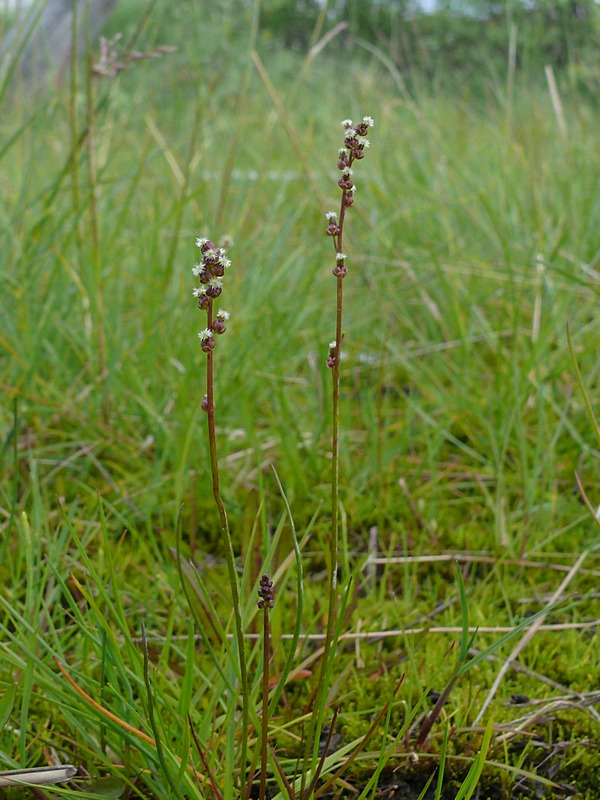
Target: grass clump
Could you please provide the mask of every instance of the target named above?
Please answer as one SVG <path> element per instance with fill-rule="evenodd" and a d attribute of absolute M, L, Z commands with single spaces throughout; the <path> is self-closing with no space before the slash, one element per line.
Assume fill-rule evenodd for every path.
<path fill-rule="evenodd" d="M 193 32 L 202 20 L 159 8 L 139 34 L 140 51 L 177 43 L 179 50 L 90 84 L 83 64 L 72 87 L 56 88 L 33 108 L 14 85 L 1 98 L 2 224 L 8 236 L 0 258 L 6 301 L 0 323 L 2 402 L 0 593 L 0 751 L 6 769 L 65 761 L 81 768 L 76 782 L 48 794 L 183 797 L 295 796 L 402 791 L 400 775 L 416 799 L 429 779 L 432 796 L 467 796 L 478 784 L 488 796 L 565 795 L 567 783 L 594 797 L 582 775 L 594 773 L 597 724 L 597 536 L 574 479 L 576 469 L 593 505 L 598 460 L 564 329 L 569 320 L 573 349 L 590 398 L 596 395 L 598 367 L 595 350 L 598 210 L 597 109 L 561 84 L 568 137 L 559 137 L 549 98 L 516 80 L 513 96 L 491 83 L 488 94 L 403 95 L 379 62 L 346 66 L 348 82 L 332 85 L 332 49 L 306 60 L 262 49 L 250 23 L 247 40 L 235 39 L 229 65 L 195 54 Z M 327 364 L 322 351 L 331 317 L 330 245 L 322 235 L 322 214 L 339 173 L 330 156 L 338 146 L 330 121 L 371 108 L 378 136 L 361 173 L 361 199 L 353 209 L 351 240 L 334 233 L 335 252 L 358 266 L 344 286 L 343 314 Z M 217 311 L 206 323 L 200 347 L 188 334 L 197 320 L 180 299 L 190 289 L 181 265 L 197 229 L 215 231 L 236 265 L 227 276 L 227 305 L 234 311 L 230 336 L 214 336 Z M 197 375 L 208 366 L 218 337 L 218 368 L 204 402 Z M 256 607 L 263 575 L 275 584 L 274 608 Z M 529 629 L 536 633 L 520 653 L 514 649 Z M 98 358 L 98 326 L 103 328 L 104 362 Z M 494 682 L 506 663 L 512 666 L 494 692 Z M 218 505 L 207 489 L 217 476 Z M 331 491 L 331 467 L 343 476 Z M 332 373 L 338 411 L 329 401 Z M 209 439 L 197 419 L 209 418 Z"/>

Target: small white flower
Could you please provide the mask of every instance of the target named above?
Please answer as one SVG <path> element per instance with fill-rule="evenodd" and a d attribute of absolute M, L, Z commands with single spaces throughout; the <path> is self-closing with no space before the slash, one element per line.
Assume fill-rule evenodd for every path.
<path fill-rule="evenodd" d="M 204 342 L 212 338 L 213 334 L 211 330 L 207 328 L 198 333 L 198 338 L 202 341 L 200 342 Z"/>
<path fill-rule="evenodd" d="M 367 137 L 363 137 L 361 136 L 356 138 L 359 145 L 361 145 L 366 148 L 370 146 L 370 143 Z"/>
<path fill-rule="evenodd" d="M 211 248 L 204 253 L 205 258 L 208 260 L 216 258 L 218 258 L 219 254 L 216 250 Z"/>
<path fill-rule="evenodd" d="M 373 127 L 374 126 L 374 122 L 373 118 L 369 116 L 365 116 L 362 121 L 365 124 L 369 127 Z"/>
<path fill-rule="evenodd" d="M 226 320 L 230 318 L 230 314 L 228 311 L 224 310 L 219 310 L 216 315 L 217 318 L 222 320 Z"/>
<path fill-rule="evenodd" d="M 343 262 L 348 257 L 343 253 L 336 253 L 336 261 L 339 262 Z"/>
<path fill-rule="evenodd" d="M 347 193 L 354 194 L 356 190 L 356 184 L 353 184 L 350 188 L 345 190 Z"/>
<path fill-rule="evenodd" d="M 349 152 L 347 148 L 343 147 L 338 149 L 338 155 L 341 157 L 347 157 L 349 156 Z"/>
<path fill-rule="evenodd" d="M 205 295 L 206 294 L 206 290 L 204 286 L 193 288 L 192 293 L 194 297 L 201 297 Z"/>
<path fill-rule="evenodd" d="M 333 223 L 337 223 L 337 212 L 333 211 L 331 211 L 326 213 L 326 218 L 329 222 Z"/>
<path fill-rule="evenodd" d="M 219 264 L 225 268 L 229 268 L 231 264 L 231 260 L 222 256 L 219 259 Z"/>
<path fill-rule="evenodd" d="M 336 341 L 331 341 L 329 345 L 330 350 L 336 349 L 337 343 Z"/>
<path fill-rule="evenodd" d="M 201 247 L 209 241 L 208 238 L 196 238 L 196 245 L 197 247 Z"/>
<path fill-rule="evenodd" d="M 218 277 L 211 277 L 209 281 L 208 282 L 208 286 L 212 287 L 213 288 L 222 288 L 223 286 L 222 279 Z"/>
<path fill-rule="evenodd" d="M 351 128 L 353 124 L 351 119 L 346 119 L 341 122 L 342 127 L 343 127 L 346 129 Z"/>
<path fill-rule="evenodd" d="M 202 265 L 200 264 L 196 264 L 192 270 L 192 274 L 195 276 L 198 276 L 202 270 Z"/>
<path fill-rule="evenodd" d="M 349 167 L 345 167 L 343 171 L 343 176 L 344 178 L 349 177 L 353 174 L 353 170 Z"/>

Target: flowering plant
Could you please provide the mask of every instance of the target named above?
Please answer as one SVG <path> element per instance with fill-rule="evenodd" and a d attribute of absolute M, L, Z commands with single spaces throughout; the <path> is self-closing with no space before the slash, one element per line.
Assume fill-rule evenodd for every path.
<path fill-rule="evenodd" d="M 242 709 L 241 762 L 243 766 L 246 761 L 247 737 L 249 723 L 249 690 L 247 674 L 243 621 L 239 586 L 232 540 L 226 510 L 221 496 L 216 434 L 214 392 L 214 349 L 216 345 L 216 337 L 225 333 L 227 329 L 225 324 L 230 314 L 222 309 L 215 311 L 214 304 L 223 292 L 223 281 L 226 270 L 231 266 L 231 260 L 226 257 L 224 248 L 217 247 L 209 238 L 201 237 L 196 239 L 196 246 L 200 248 L 202 256 L 201 261 L 193 267 L 192 274 L 198 278 L 200 286 L 193 288 L 193 294 L 197 299 L 198 308 L 206 312 L 206 326 L 198 334 L 202 350 L 206 355 L 206 393 L 201 404 L 202 410 L 206 412 L 208 421 L 208 436 L 213 494 L 218 509 L 232 597 L 237 643 L 237 660 L 239 667 Z"/>
<path fill-rule="evenodd" d="M 371 116 L 365 116 L 356 126 L 349 118 L 342 122 L 344 133 L 343 147 L 339 149 L 337 166 L 342 174 L 337 184 L 342 191 L 339 213 L 331 211 L 326 214 L 327 223 L 326 234 L 332 238 L 335 250 L 335 263 L 332 272 L 336 279 L 336 324 L 335 339 L 330 343 L 326 363 L 332 371 L 332 461 L 331 484 L 331 531 L 329 541 L 329 583 L 327 627 L 316 693 L 317 707 L 312 716 L 304 757 L 303 784 L 300 796 L 304 796 L 304 776 L 308 774 L 308 764 L 310 760 L 314 772 L 318 751 L 319 736 L 323 726 L 327 691 L 327 680 L 335 654 L 338 601 L 337 593 L 339 549 L 339 493 L 340 371 L 343 311 L 343 281 L 348 273 L 347 257 L 343 250 L 344 225 L 347 211 L 353 205 L 356 189 L 352 167 L 355 161 L 362 160 L 369 145 L 368 132 L 375 122 Z"/>
<path fill-rule="evenodd" d="M 338 605 L 337 592 L 339 525 L 338 515 L 339 495 L 339 439 L 340 355 L 342 338 L 343 280 L 348 273 L 347 257 L 343 251 L 344 225 L 347 211 L 354 203 L 356 188 L 353 176 L 353 163 L 363 159 L 369 146 L 368 133 L 374 122 L 368 115 L 355 125 L 348 119 L 342 122 L 344 133 L 343 147 L 338 151 L 337 167 L 342 173 L 338 183 L 342 193 L 339 213 L 328 212 L 326 234 L 332 238 L 335 250 L 335 263 L 332 272 L 337 282 L 336 325 L 335 339 L 330 344 L 326 365 L 332 370 L 333 384 L 332 468 L 331 487 L 331 532 L 329 546 L 329 580 L 327 628 L 316 690 L 313 696 L 315 703 L 306 740 L 300 791 L 300 800 L 307 800 L 312 796 L 323 766 L 324 754 L 317 766 L 319 736 L 323 727 L 328 681 L 335 652 Z M 192 290 L 199 309 L 206 312 L 206 325 L 198 334 L 202 351 L 206 354 L 206 393 L 200 405 L 208 417 L 208 434 L 213 492 L 220 518 L 232 597 L 236 632 L 237 656 L 240 681 L 242 712 L 240 743 L 242 777 L 241 786 L 245 783 L 251 697 L 247 673 L 244 626 L 234 554 L 227 516 L 220 492 L 215 422 L 214 383 L 214 351 L 218 337 L 227 331 L 228 311 L 215 308 L 215 302 L 222 294 L 224 276 L 231 263 L 223 248 L 217 247 L 209 238 L 197 238 L 196 243 L 203 257 L 192 271 L 200 284 Z M 268 678 L 270 629 L 269 612 L 274 606 L 274 583 L 265 573 L 260 583 L 258 608 L 263 612 L 264 634 L 261 737 L 260 800 L 266 797 L 268 738 L 269 682 Z M 295 800 L 294 790 L 287 784 L 291 799 Z M 282 774 L 276 758 L 272 753 L 278 771 Z M 250 775 L 248 787 L 253 783 Z M 313 779 L 306 783 L 309 774 Z"/>

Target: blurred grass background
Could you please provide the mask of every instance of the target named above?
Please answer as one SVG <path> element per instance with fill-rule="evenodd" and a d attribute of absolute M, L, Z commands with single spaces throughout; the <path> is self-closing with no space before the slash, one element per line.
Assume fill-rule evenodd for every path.
<path fill-rule="evenodd" d="M 256 8 L 226 2 L 129 3 L 118 4 L 103 33 L 146 53 L 161 45 L 177 48 L 156 59 L 137 61 L 114 78 L 88 77 L 84 60 L 56 86 L 33 85 L 5 71 L 0 114 L 0 274 L 1 485 L 0 572 L 6 601 L 22 619 L 49 620 L 80 561 L 71 551 L 66 516 L 83 544 L 103 564 L 107 546 L 113 548 L 130 608 L 130 632 L 149 614 L 159 628 L 172 624 L 178 579 L 170 557 L 180 507 L 187 552 L 221 555 L 210 484 L 203 413 L 204 360 L 195 335 L 203 323 L 191 294 L 196 235 L 226 244 L 233 263 L 222 302 L 232 319 L 218 346 L 217 404 L 224 493 L 234 534 L 245 553 L 258 518 L 264 531 L 275 530 L 284 505 L 269 465 L 276 467 L 300 529 L 317 515 L 311 546 L 317 575 L 328 521 L 329 433 L 329 373 L 324 363 L 335 320 L 331 244 L 324 235 L 325 211 L 338 207 L 336 156 L 343 118 L 375 117 L 371 148 L 355 174 L 358 190 L 345 235 L 350 271 L 346 284 L 343 397 L 342 487 L 347 555 L 365 556 L 370 529 L 377 527 L 380 551 L 422 554 L 454 550 L 490 553 L 498 562 L 474 587 L 475 624 L 510 624 L 556 586 L 552 569 L 535 579 L 505 559 L 570 560 L 584 548 L 593 550 L 575 590 L 581 595 L 595 586 L 598 534 L 575 486 L 575 470 L 597 503 L 598 455 L 566 342 L 566 322 L 592 399 L 598 394 L 598 299 L 600 247 L 600 160 L 597 147 L 599 74 L 592 51 L 566 47 L 553 66 L 561 107 L 553 103 L 544 69 L 544 46 L 534 59 L 529 29 L 506 16 L 498 49 L 473 48 L 461 64 L 462 34 L 436 51 L 430 18 L 419 18 L 425 31 L 400 53 L 393 40 L 360 44 L 352 27 L 317 52 L 309 50 L 315 23 L 322 36 L 334 23 L 317 8 L 307 41 L 284 43 L 268 4 L 253 38 Z M 389 567 L 355 612 L 372 627 L 409 623 L 410 612 L 426 613 L 453 591 L 451 571 Z M 580 690 L 598 688 L 596 641 L 574 633 L 568 648 L 554 639 L 537 654 L 557 680 Z M 53 572 L 51 602 L 22 592 L 40 585 L 26 566 L 22 512 L 28 515 L 44 569 Z M 421 680 L 445 660 L 440 645 L 420 662 Z M 598 617 L 595 596 L 575 613 L 581 621 Z M 5 608 L 4 632 L 19 640 L 17 624 Z M 506 45 L 512 35 L 523 49 L 512 61 Z"/>

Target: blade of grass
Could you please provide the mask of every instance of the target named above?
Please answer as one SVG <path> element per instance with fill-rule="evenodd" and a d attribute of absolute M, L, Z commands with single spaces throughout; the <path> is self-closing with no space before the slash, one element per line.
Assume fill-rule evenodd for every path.
<path fill-rule="evenodd" d="M 576 375 L 577 381 L 581 391 L 589 418 L 592 424 L 593 430 L 600 445 L 600 427 L 594 413 L 590 398 L 588 393 L 577 361 L 570 331 L 570 326 L 567 322 L 566 327 L 567 341 L 573 367 Z"/>

